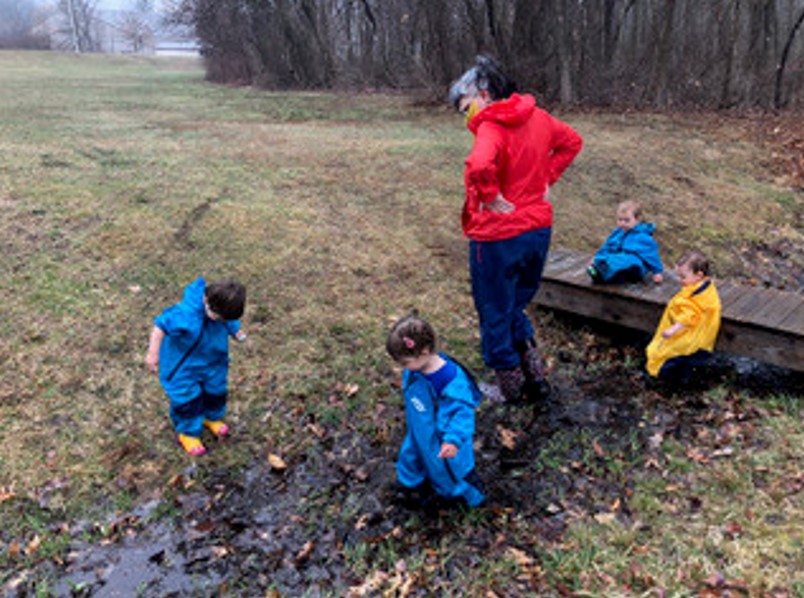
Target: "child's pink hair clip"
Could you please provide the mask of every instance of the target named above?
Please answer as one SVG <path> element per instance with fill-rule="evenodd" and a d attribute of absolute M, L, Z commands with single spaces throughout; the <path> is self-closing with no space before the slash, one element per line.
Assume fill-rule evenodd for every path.
<path fill-rule="evenodd" d="M 415 341 L 409 337 L 405 336 L 402 339 L 405 345 L 408 349 L 413 349 L 415 346 Z"/>

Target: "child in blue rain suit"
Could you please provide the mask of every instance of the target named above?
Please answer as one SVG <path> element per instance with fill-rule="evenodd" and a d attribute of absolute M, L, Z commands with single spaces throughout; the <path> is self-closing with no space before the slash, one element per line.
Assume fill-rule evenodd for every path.
<path fill-rule="evenodd" d="M 479 404 L 481 395 L 474 381 L 461 365 L 445 355 L 435 352 L 435 333 L 428 323 L 415 316 L 408 316 L 398 321 L 391 330 L 387 343 L 387 349 L 392 358 L 404 368 L 402 387 L 404 397 L 407 430 L 396 464 L 398 481 L 404 493 L 411 496 L 418 495 L 422 500 L 422 507 L 427 505 L 433 494 L 450 503 L 463 503 L 470 507 L 479 506 L 485 499 L 481 483 L 474 470 L 475 464 L 473 443 L 475 410 Z"/>
<path fill-rule="evenodd" d="M 207 451 L 199 439 L 204 426 L 218 437 L 226 436 L 228 428 L 222 420 L 226 410 L 228 368 L 229 364 L 228 341 L 230 335 L 240 341 L 245 340 L 245 334 L 240 328 L 239 319 L 244 312 L 246 291 L 240 283 L 228 280 L 207 284 L 202 277 L 186 287 L 181 303 L 168 308 L 155 318 L 146 359 L 146 366 L 152 372 L 159 372 L 160 382 L 170 400 L 170 416 L 176 430 L 180 444 L 190 455 L 200 455 Z"/>
<path fill-rule="evenodd" d="M 659 253 L 658 245 L 653 237 L 654 224 L 642 222 L 642 206 L 638 201 L 629 200 L 619 203 L 617 211 L 617 227 L 611 233 L 603 245 L 597 252 L 587 270 L 594 283 L 611 283 L 642 282 L 647 273 L 653 273 L 653 281 L 658 284 L 662 282 L 663 265 Z"/>

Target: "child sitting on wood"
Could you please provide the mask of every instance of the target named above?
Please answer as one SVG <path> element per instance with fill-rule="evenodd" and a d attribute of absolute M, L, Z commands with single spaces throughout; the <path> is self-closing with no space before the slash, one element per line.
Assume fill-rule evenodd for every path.
<path fill-rule="evenodd" d="M 436 352 L 436 339 L 433 328 L 425 321 L 413 315 L 400 319 L 390 331 L 386 346 L 389 355 L 403 368 L 402 389 L 404 399 L 407 430 L 396 464 L 398 481 L 404 498 L 418 500 L 420 507 L 432 504 L 433 494 L 449 502 L 463 502 L 470 507 L 476 507 L 485 500 L 481 482 L 476 474 L 473 441 L 475 426 L 475 411 L 481 399 L 481 394 L 471 375 L 459 364 L 444 354 Z"/>
<path fill-rule="evenodd" d="M 650 375 L 675 385 L 687 385 L 697 368 L 707 363 L 711 356 L 719 329 L 721 318 L 721 303 L 713 281 L 709 277 L 710 268 L 708 260 L 701 252 L 693 251 L 682 256 L 677 262 L 676 271 L 682 288 L 669 302 L 664 312 L 654 337 L 647 348 L 647 370 Z"/>
<path fill-rule="evenodd" d="M 647 273 L 652 273 L 654 283 L 658 284 L 662 282 L 663 265 L 659 254 L 658 245 L 653 238 L 655 224 L 642 221 L 642 206 L 638 201 L 629 200 L 619 203 L 617 210 L 617 227 L 611 233 L 603 245 L 597 252 L 587 270 L 594 283 L 612 283 L 641 282 Z"/>
<path fill-rule="evenodd" d="M 207 428 L 217 437 L 224 437 L 230 431 L 222 419 L 226 411 L 228 367 L 228 336 L 244 342 L 246 335 L 240 328 L 239 319 L 244 312 L 246 291 L 242 284 L 232 281 L 224 281 L 207 284 L 202 277 L 186 287 L 182 302 L 164 310 L 155 320 L 146 357 L 146 367 L 153 373 L 159 372 L 161 383 L 170 400 L 170 414 L 181 445 L 188 454 L 195 456 L 203 455 L 207 451 L 200 439 L 203 428 Z"/>

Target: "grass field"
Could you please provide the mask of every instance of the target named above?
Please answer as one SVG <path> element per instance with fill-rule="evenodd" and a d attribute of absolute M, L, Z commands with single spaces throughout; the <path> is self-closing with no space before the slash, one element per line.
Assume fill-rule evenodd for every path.
<path fill-rule="evenodd" d="M 394 405 L 391 366 L 383 351 L 386 329 L 395 318 L 416 307 L 442 332 L 446 348 L 481 373 L 476 318 L 469 292 L 464 242 L 459 229 L 462 161 L 472 141 L 460 118 L 442 106 L 419 106 L 404 96 L 266 92 L 209 85 L 195 64 L 167 59 L 0 52 L 0 368 L 0 572 L 0 583 L 38 559 L 49 558 L 65 548 L 52 522 L 86 518 L 160 496 L 189 462 L 175 445 L 160 384 L 142 366 L 153 316 L 180 298 L 183 287 L 197 277 L 236 277 L 248 286 L 247 345 L 232 348 L 230 416 L 238 441 L 208 457 L 201 467 L 241 469 L 268 450 L 292 457 L 313 442 L 288 422 L 301 412 L 334 429 L 347 418 L 359 427 L 380 402 Z M 652 587 L 668 588 L 669 595 L 688 595 L 694 587 L 723 591 L 712 572 L 724 571 L 737 595 L 804 596 L 801 397 L 739 395 L 718 387 L 708 399 L 736 401 L 753 409 L 751 448 L 704 463 L 676 439 L 664 441 L 661 467 L 640 466 L 632 484 L 631 508 L 643 527 L 619 527 L 607 518 L 580 517 L 560 543 L 535 546 L 531 562 L 511 551 L 478 573 L 465 570 L 456 586 L 481 592 L 497 574 L 538 580 L 544 594 L 564 588 L 587 595 L 648 595 Z M 765 151 L 728 119 L 694 115 L 571 112 L 557 114 L 585 136 L 585 149 L 552 192 L 556 213 L 554 243 L 591 252 L 614 226 L 613 207 L 624 198 L 641 199 L 668 258 L 692 243 L 713 255 L 718 276 L 745 276 L 742 249 L 772 238 L 801 249 L 804 197 L 771 176 Z M 558 325 L 544 333 L 548 359 L 575 341 L 576 332 Z M 332 394 L 344 397 L 346 411 L 332 409 Z M 689 496 L 703 497 L 703 507 L 689 508 Z"/>

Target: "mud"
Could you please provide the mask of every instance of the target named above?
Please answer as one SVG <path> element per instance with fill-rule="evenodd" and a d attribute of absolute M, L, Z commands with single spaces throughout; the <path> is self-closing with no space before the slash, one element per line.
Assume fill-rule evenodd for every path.
<path fill-rule="evenodd" d="M 289 596 L 344 595 L 364 579 L 349 567 L 358 554 L 366 558 L 390 544 L 402 560 L 418 556 L 423 546 L 449 534 L 463 537 L 465 550 L 455 554 L 445 575 L 474 566 L 498 539 L 501 520 L 527 526 L 535 538 L 559 541 L 570 519 L 608 511 L 613 501 L 623 502 L 618 517 L 630 518 L 627 501 L 631 476 L 607 468 L 608 456 L 627 467 L 636 467 L 656 434 L 684 436 L 705 399 L 666 395 L 647 388 L 639 371 L 623 366 L 583 369 L 590 356 L 566 353 L 553 371 L 554 396 L 539 408 L 485 404 L 478 413 L 476 443 L 478 472 L 486 484 L 488 503 L 471 515 L 456 509 L 412 510 L 394 501 L 394 461 L 404 428 L 399 413 L 390 438 L 380 440 L 360 432 L 337 433 L 320 439 L 283 471 L 275 471 L 261 455 L 245 472 L 186 470 L 178 483 L 182 488 L 170 504 L 150 502 L 127 515 L 108 520 L 103 541 L 88 542 L 87 523 L 69 528 L 70 546 L 62 562 L 44 561 L 37 570 L 20 573 L 0 588 L 2 596 L 36 596 L 32 578 L 58 579 L 51 588 L 53 595 L 83 597 L 269 595 L 273 592 Z M 722 355 L 713 366 L 710 385 L 727 378 L 731 385 L 802 392 L 801 375 Z"/>

